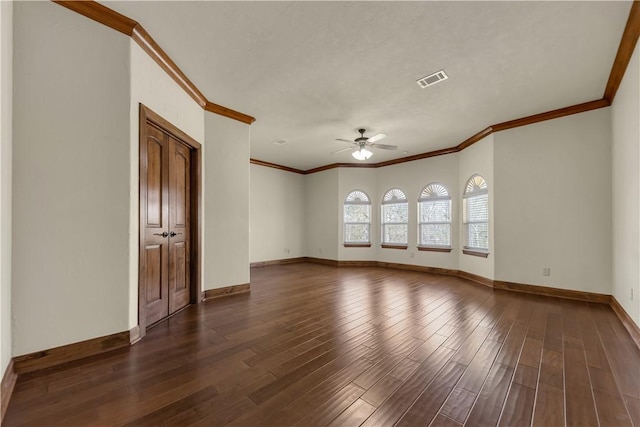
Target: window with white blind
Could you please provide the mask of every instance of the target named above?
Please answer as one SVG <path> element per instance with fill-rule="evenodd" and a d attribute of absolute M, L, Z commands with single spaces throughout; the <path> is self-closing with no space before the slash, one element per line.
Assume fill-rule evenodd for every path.
<path fill-rule="evenodd" d="M 367 194 L 359 190 L 354 190 L 349 193 L 345 199 L 343 211 L 344 235 L 344 244 L 348 246 L 370 246 L 371 203 Z"/>
<path fill-rule="evenodd" d="M 431 183 L 422 190 L 418 203 L 419 221 L 419 249 L 436 249 L 449 250 L 451 247 L 451 198 L 446 188 L 442 185 L 438 183 Z"/>
<path fill-rule="evenodd" d="M 464 249 L 473 252 L 488 253 L 489 247 L 489 214 L 488 191 L 487 184 L 483 177 L 479 175 L 474 175 L 468 181 L 465 187 L 463 198 Z"/>
<path fill-rule="evenodd" d="M 382 246 L 393 246 L 406 247 L 408 244 L 408 201 L 404 192 L 396 187 L 386 192 L 383 198 L 382 205 Z"/>

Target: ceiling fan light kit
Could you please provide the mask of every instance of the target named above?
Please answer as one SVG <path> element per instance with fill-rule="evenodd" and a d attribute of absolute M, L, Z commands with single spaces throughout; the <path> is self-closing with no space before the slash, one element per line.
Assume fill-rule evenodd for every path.
<path fill-rule="evenodd" d="M 353 152 L 352 155 L 355 159 L 363 161 L 369 159 L 373 154 L 373 152 L 369 151 L 367 148 L 363 147 Z"/>

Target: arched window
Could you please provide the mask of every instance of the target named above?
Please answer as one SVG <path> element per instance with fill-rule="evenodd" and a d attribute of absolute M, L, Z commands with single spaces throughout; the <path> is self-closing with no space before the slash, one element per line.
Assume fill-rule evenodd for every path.
<path fill-rule="evenodd" d="M 348 246 L 370 246 L 371 203 L 367 194 L 359 190 L 354 190 L 349 193 L 345 199 L 343 211 L 344 233 L 344 244 Z"/>
<path fill-rule="evenodd" d="M 408 244 L 408 202 L 405 193 L 396 187 L 387 191 L 383 197 L 382 206 L 382 246 L 397 246 L 406 247 Z"/>
<path fill-rule="evenodd" d="M 448 192 L 444 186 L 438 183 L 431 183 L 424 188 L 421 193 L 418 204 L 419 218 L 419 249 L 445 249 L 447 250 L 451 248 L 451 198 Z"/>
<path fill-rule="evenodd" d="M 479 175 L 473 175 L 468 181 L 465 187 L 463 198 L 464 249 L 469 251 L 464 253 L 475 254 L 472 252 L 488 254 L 489 246 L 489 214 L 488 191 L 487 184 L 483 177 Z"/>

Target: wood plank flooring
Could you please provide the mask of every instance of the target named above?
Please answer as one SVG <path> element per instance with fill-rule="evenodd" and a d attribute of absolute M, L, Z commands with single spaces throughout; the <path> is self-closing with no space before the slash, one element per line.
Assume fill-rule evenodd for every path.
<path fill-rule="evenodd" d="M 380 268 L 340 268 L 304 263 L 252 269 L 251 293 L 213 300 L 189 308 L 150 330 L 142 341 L 130 348 L 19 377 L 3 426 L 166 425 L 239 426 L 495 426 L 640 426 L 640 353 L 609 306 L 492 290 L 460 278 Z"/>

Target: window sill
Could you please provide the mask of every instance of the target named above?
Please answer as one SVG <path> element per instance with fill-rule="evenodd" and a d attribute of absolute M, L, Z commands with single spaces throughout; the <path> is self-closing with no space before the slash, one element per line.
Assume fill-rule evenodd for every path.
<path fill-rule="evenodd" d="M 448 253 L 452 251 L 452 249 L 451 248 L 431 247 L 423 247 L 419 246 L 417 247 L 418 251 L 422 251 L 441 252 L 446 252 Z"/>
<path fill-rule="evenodd" d="M 408 245 L 398 245 L 386 244 L 382 244 L 381 246 L 382 248 L 393 249 L 402 249 L 406 250 L 408 247 Z"/>
<path fill-rule="evenodd" d="M 487 258 L 489 254 L 489 252 L 476 251 L 476 250 L 463 249 L 463 254 L 480 257 L 485 258 Z"/>
<path fill-rule="evenodd" d="M 371 247 L 371 243 L 344 243 L 343 247 L 361 247 L 359 248 L 366 247 Z"/>

